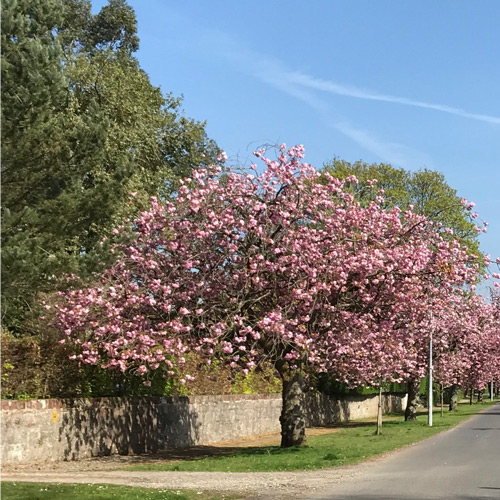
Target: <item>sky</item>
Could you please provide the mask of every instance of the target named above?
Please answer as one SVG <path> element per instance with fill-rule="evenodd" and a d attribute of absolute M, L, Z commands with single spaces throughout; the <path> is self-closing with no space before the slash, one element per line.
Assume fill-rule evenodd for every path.
<path fill-rule="evenodd" d="M 265 144 L 305 145 L 307 162 L 319 168 L 336 157 L 352 162 L 360 160 L 370 163 L 384 162 L 413 171 L 424 168 L 440 171 L 459 196 L 475 202 L 481 220 L 489 223 L 487 234 L 481 236 L 481 249 L 494 258 L 500 256 L 500 32 L 500 2 L 496 0 L 424 0 L 417 2 L 398 2 L 394 0 L 342 0 L 127 0 L 137 14 L 140 49 L 136 56 L 153 83 L 176 96 L 182 95 L 185 115 L 207 123 L 206 131 L 228 155 L 231 163 L 247 166 L 253 159 L 252 152 Z M 107 1 L 93 0 L 93 10 L 98 11 Z"/>

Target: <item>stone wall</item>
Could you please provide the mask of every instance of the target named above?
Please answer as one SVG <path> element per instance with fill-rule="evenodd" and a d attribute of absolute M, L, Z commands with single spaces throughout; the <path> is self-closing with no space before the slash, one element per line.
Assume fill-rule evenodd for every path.
<path fill-rule="evenodd" d="M 327 426 L 335 423 L 372 417 L 376 417 L 378 410 L 378 395 L 350 396 L 340 399 L 333 398 L 323 394 L 317 393 L 313 393 L 307 397 L 306 417 L 307 425 L 311 427 L 318 427 Z M 407 394 L 384 394 L 382 401 L 383 413 L 402 412 L 406 408 Z"/>
<path fill-rule="evenodd" d="M 2 401 L 2 460 L 3 464 L 72 460 L 114 454 L 133 454 L 154 452 L 169 447 L 180 447 L 209 444 L 279 430 L 279 416 L 281 409 L 281 394 L 265 395 L 232 395 L 176 397 L 132 399 L 128 398 L 108 398 L 61 400 Z M 340 401 L 320 395 L 308 396 L 307 412 L 308 426 L 320 426 L 360 418 L 376 416 L 379 396 L 349 397 Z M 384 411 L 398 411 L 405 407 L 405 399 L 400 395 L 385 395 L 384 400 Z"/>

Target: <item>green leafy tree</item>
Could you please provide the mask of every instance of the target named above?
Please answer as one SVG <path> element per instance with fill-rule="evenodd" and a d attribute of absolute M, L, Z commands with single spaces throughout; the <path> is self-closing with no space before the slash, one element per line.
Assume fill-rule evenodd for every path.
<path fill-rule="evenodd" d="M 463 242 L 474 253 L 480 256 L 479 244 L 475 224 L 471 221 L 470 213 L 463 204 L 455 189 L 449 186 L 443 174 L 436 171 L 425 169 L 412 172 L 386 164 L 370 164 L 360 161 L 352 163 L 336 158 L 330 163 L 325 165 L 325 170 L 331 174 L 342 179 L 350 175 L 354 175 L 361 181 L 377 179 L 377 187 L 383 191 L 383 205 L 388 208 L 397 206 L 404 210 L 413 205 L 415 212 L 425 215 L 434 221 L 454 231 L 454 236 Z M 358 197 L 368 202 L 373 199 L 374 191 L 359 192 L 359 187 L 352 187 L 358 191 Z"/>
<path fill-rule="evenodd" d="M 216 144 L 207 138 L 204 124 L 183 116 L 180 99 L 168 94 L 153 85 L 132 54 L 138 49 L 136 17 L 132 9 L 124 0 L 112 0 L 95 15 L 91 14 L 91 3 L 85 0 L 6 0 L 2 6 L 2 172 L 3 188 L 2 211 L 2 323 L 13 332 L 24 333 L 27 327 L 26 318 L 36 314 L 37 296 L 57 289 L 64 274 L 75 272 L 89 276 L 102 264 L 99 242 L 109 235 L 116 225 L 145 206 L 152 195 L 168 197 L 178 177 L 188 174 L 192 168 L 214 162 L 218 152 Z"/>
<path fill-rule="evenodd" d="M 57 27 L 63 20 L 60 0 L 37 1 L 23 0 L 7 0 L 2 3 L 2 52 L 1 61 L 2 83 L 2 255 L 2 316 L 5 324 L 18 325 L 18 319 L 31 307 L 30 290 L 41 285 L 41 281 L 35 274 L 38 269 L 41 275 L 51 276 L 53 260 L 44 248 L 43 241 L 37 232 L 31 230 L 37 223 L 38 216 L 34 201 L 37 197 L 36 191 L 43 189 L 48 190 L 51 174 L 46 168 L 45 158 L 50 156 L 54 159 L 60 155 L 58 145 L 64 135 L 61 120 L 67 95 L 67 80 L 63 70 L 63 51 L 56 34 Z M 58 189 L 56 183 L 51 190 Z"/>

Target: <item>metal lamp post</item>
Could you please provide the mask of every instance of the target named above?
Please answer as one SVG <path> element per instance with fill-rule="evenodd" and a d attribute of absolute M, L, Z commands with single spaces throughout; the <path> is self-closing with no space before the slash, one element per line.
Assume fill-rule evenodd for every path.
<path fill-rule="evenodd" d="M 429 367 L 428 380 L 429 384 L 428 393 L 428 426 L 433 427 L 433 415 L 432 411 L 433 405 L 433 340 L 432 317 L 432 313 L 431 311 L 430 322 L 430 329 L 429 352 Z"/>

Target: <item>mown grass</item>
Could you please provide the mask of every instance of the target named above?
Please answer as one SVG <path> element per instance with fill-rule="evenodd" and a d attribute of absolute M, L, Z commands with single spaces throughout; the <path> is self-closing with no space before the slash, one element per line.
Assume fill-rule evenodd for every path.
<path fill-rule="evenodd" d="M 422 414 L 414 422 L 405 422 L 402 416 L 389 419 L 384 423 L 381 435 L 375 435 L 375 424 L 364 421 L 353 422 L 341 427 L 335 432 L 309 438 L 306 446 L 282 449 L 277 446 L 251 447 L 238 449 L 234 448 L 227 452 L 222 449 L 217 450 L 223 455 L 206 458 L 136 465 L 130 466 L 125 470 L 180 471 L 213 471 L 250 472 L 306 470 L 328 468 L 360 462 L 370 458 L 414 443 L 453 427 L 492 404 L 491 402 L 471 405 L 461 403 L 457 412 L 445 412 L 443 418 L 437 410 L 433 413 L 433 427 L 428 427 L 426 414 Z"/>
<path fill-rule="evenodd" d="M 239 497 L 225 494 L 213 494 L 195 491 L 155 489 L 104 484 L 77 484 L 45 483 L 17 482 L 1 482 L 1 499 L 6 500 L 195 500 L 217 500 L 234 499 Z"/>

